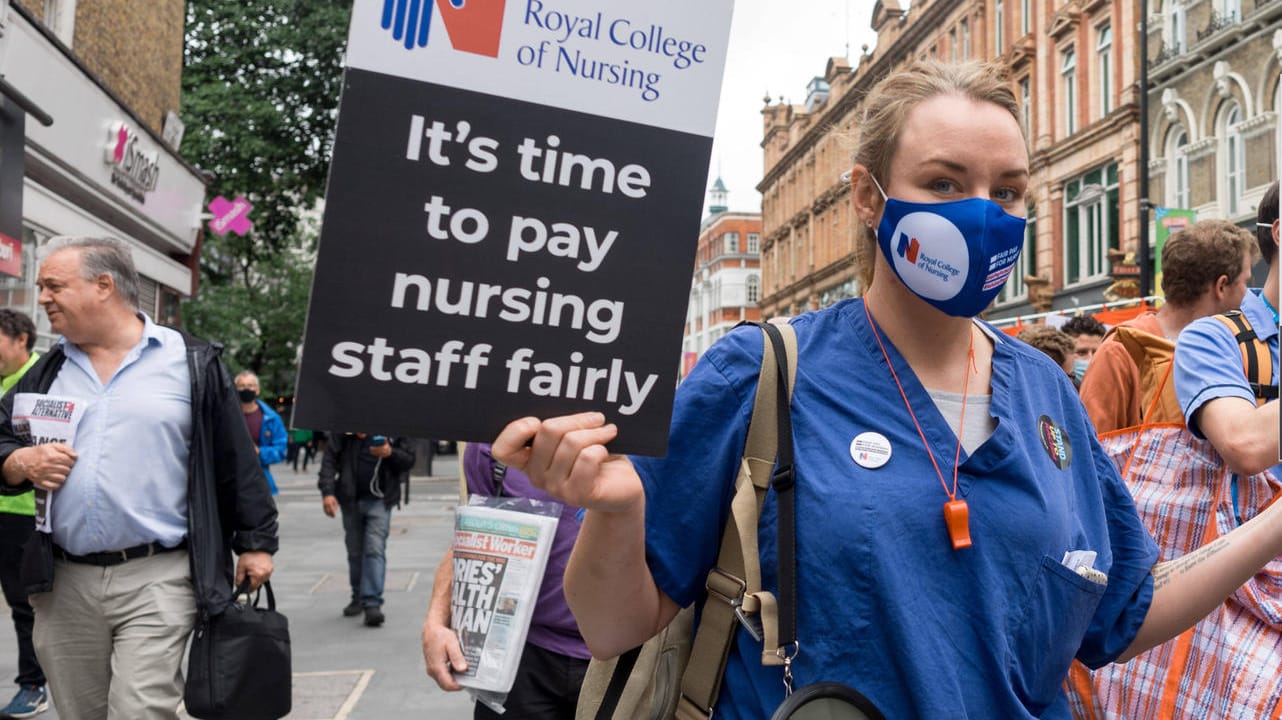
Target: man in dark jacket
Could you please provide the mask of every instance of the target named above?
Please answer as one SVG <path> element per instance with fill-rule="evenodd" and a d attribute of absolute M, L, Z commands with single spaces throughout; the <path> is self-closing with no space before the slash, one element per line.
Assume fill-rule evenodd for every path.
<path fill-rule="evenodd" d="M 55 239 L 38 275 L 39 300 L 60 340 L 0 401 L 0 493 L 11 494 L 35 488 L 51 531 L 36 534 L 28 546 L 23 575 L 35 613 L 34 645 L 46 671 L 58 714 L 68 718 L 174 718 L 182 692 L 181 661 L 194 623 L 222 613 L 230 602 L 234 581 L 256 587 L 269 578 L 277 545 L 277 513 L 241 415 L 234 387 L 215 347 L 154 323 L 137 310 L 139 281 L 127 245 L 112 239 Z M 85 406 L 73 443 L 30 444 L 14 431 L 14 398 L 33 392 Z M 239 554 L 233 577 L 231 550 Z"/>
<path fill-rule="evenodd" d="M 365 626 L 378 627 L 384 622 L 382 607 L 386 566 L 385 551 L 392 507 L 399 505 L 401 485 L 415 462 L 415 452 L 404 438 L 390 438 L 362 433 L 331 435 L 326 444 L 318 482 L 325 514 L 332 518 L 341 511 L 347 554 L 351 600 L 343 610 L 343 616 L 355 616 L 364 613 Z"/>

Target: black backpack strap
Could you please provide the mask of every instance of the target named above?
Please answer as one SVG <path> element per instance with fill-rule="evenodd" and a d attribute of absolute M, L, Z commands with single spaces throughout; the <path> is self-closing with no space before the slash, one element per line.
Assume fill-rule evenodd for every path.
<path fill-rule="evenodd" d="M 1249 385 L 1259 404 L 1279 398 L 1278 389 L 1272 376 L 1272 362 L 1268 347 L 1259 337 L 1244 314 L 1237 309 L 1214 317 L 1227 326 L 1240 346 L 1245 374 Z"/>
<path fill-rule="evenodd" d="M 506 464 L 496 460 L 492 460 L 492 465 L 491 472 L 495 498 L 504 496 L 504 481 L 508 468 Z"/>
<path fill-rule="evenodd" d="M 597 718 L 601 720 L 608 720 L 613 717 L 620 699 L 641 651 L 642 647 L 638 646 L 619 656 L 598 710 Z"/>

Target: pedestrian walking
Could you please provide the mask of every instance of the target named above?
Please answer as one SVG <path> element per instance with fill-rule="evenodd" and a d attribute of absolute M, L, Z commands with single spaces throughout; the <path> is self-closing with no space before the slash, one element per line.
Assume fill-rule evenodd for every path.
<path fill-rule="evenodd" d="M 213 345 L 155 323 L 139 310 L 139 278 L 126 244 L 113 239 L 57 238 L 38 273 L 39 302 L 60 339 L 0 401 L 0 461 L 4 482 L 0 494 L 21 494 L 33 488 L 49 493 L 50 534 L 38 533 L 28 548 L 24 576 L 34 613 L 33 643 L 46 672 L 59 717 L 77 720 L 175 719 L 182 694 L 182 657 L 196 617 L 220 615 L 231 601 L 234 584 L 245 581 L 254 589 L 270 577 L 277 540 L 276 508 L 239 411 L 235 388 Z M 29 445 L 18 437 L 12 419 L 13 397 L 20 393 L 46 393 L 84 404 L 75 446 L 61 443 Z M 232 551 L 239 553 L 233 574 Z"/>
<path fill-rule="evenodd" d="M 36 655 L 32 641 L 33 612 L 20 576 L 23 549 L 33 533 L 35 511 L 34 490 L 17 495 L 0 495 L 0 583 L 13 620 L 18 648 L 18 690 L 9 703 L 0 710 L 0 718 L 28 718 L 44 712 L 49 705 L 44 672 Z M 10 309 L 0 309 L 0 394 L 7 393 L 39 359 L 40 353 L 33 351 L 37 330 L 30 316 Z"/>
<path fill-rule="evenodd" d="M 322 497 L 322 510 L 329 518 L 341 514 L 343 526 L 351 592 L 350 601 L 342 610 L 344 616 L 352 617 L 363 614 L 365 626 L 377 627 L 383 624 L 385 617 L 382 611 L 386 563 L 386 546 L 392 508 L 399 505 L 401 487 L 414 463 L 415 453 L 405 438 L 360 433 L 329 436 L 322 461 L 318 484 Z"/>

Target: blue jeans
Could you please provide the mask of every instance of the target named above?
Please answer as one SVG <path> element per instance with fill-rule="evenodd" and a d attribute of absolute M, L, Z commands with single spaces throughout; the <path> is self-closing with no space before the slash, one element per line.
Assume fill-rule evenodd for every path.
<path fill-rule="evenodd" d="M 383 603 L 383 595 L 386 565 L 385 551 L 390 522 L 390 509 L 385 506 L 382 498 L 368 497 L 359 499 L 355 503 L 340 505 L 345 536 L 352 600 L 365 607 L 380 607 Z"/>

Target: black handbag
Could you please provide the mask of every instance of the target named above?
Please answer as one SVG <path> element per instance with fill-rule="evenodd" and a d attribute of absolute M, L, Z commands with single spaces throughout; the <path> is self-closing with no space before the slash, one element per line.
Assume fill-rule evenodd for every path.
<path fill-rule="evenodd" d="M 193 635 L 184 690 L 184 702 L 188 715 L 203 720 L 278 720 L 291 711 L 291 653 L 287 618 L 276 610 L 275 598 L 269 582 L 263 584 L 267 595 L 267 608 L 259 607 L 261 589 L 250 602 L 246 585 L 237 591 L 237 599 L 222 614 L 198 621 Z"/>

